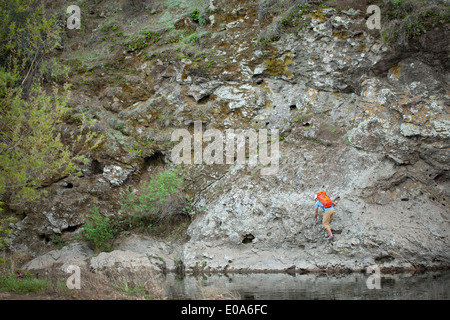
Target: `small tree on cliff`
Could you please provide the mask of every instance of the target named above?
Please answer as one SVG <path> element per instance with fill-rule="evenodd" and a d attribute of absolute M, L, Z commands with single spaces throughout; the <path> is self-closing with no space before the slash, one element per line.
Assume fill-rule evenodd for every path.
<path fill-rule="evenodd" d="M 62 174 L 70 174 L 76 170 L 75 162 L 87 160 L 80 154 L 87 150 L 83 147 L 94 138 L 92 134 L 73 136 L 71 144 L 63 143 L 60 133 L 64 125 L 64 118 L 70 109 L 67 105 L 70 93 L 68 85 L 50 92 L 43 89 L 41 79 L 43 74 L 42 67 L 48 60 L 50 55 L 58 46 L 63 27 L 54 16 L 49 16 L 41 2 L 33 0 L 0 1 L 0 173 L 0 211 L 3 204 L 17 205 L 38 199 L 44 192 L 40 187 L 44 182 Z"/>

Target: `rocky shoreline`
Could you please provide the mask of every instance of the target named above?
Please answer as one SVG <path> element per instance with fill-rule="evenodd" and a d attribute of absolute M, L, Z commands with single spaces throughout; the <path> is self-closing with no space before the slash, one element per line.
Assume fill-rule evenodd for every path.
<path fill-rule="evenodd" d="M 61 249 L 51 251 L 35 258 L 24 265 L 23 269 L 32 273 L 45 275 L 56 269 L 65 273 L 68 266 L 76 266 L 82 269 L 87 269 L 94 273 L 115 272 L 129 274 L 135 272 L 147 271 L 158 274 L 175 273 L 181 275 L 217 274 L 256 273 L 323 274 L 366 273 L 368 265 L 351 268 L 343 266 L 317 266 L 310 262 L 302 262 L 302 267 L 286 264 L 285 268 L 256 268 L 250 264 L 235 267 L 228 265 L 224 267 L 219 265 L 215 268 L 210 266 L 205 261 L 192 263 L 187 265 L 180 254 L 183 248 L 181 244 L 175 245 L 154 240 L 149 237 L 132 236 L 127 239 L 113 251 L 96 254 L 86 245 L 79 243 L 75 243 Z M 384 263 L 377 266 L 381 274 L 404 273 L 402 272 L 417 273 L 429 271 L 442 271 L 449 270 L 450 266 L 445 264 L 425 265 L 400 265 L 393 263 Z M 266 265 L 270 265 L 271 261 L 265 261 Z"/>

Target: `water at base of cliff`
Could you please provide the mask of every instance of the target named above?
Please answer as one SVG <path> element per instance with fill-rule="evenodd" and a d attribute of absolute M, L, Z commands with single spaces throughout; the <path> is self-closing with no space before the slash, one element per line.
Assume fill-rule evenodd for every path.
<path fill-rule="evenodd" d="M 309 274 L 266 273 L 234 274 L 187 275 L 182 279 L 173 274 L 166 275 L 163 285 L 168 299 L 180 300 L 189 299 L 224 299 L 257 300 L 351 300 L 357 299 L 366 300 L 450 300 L 450 271 L 430 272 L 416 273 L 380 274 L 382 275 L 359 273 L 325 275 Z"/>

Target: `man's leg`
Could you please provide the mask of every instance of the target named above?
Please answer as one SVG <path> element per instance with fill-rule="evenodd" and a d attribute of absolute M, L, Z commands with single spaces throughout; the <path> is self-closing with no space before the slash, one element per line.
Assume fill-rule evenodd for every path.
<path fill-rule="evenodd" d="M 324 212 L 323 221 L 323 225 L 325 228 L 327 232 L 330 237 L 332 236 L 332 233 L 330 225 L 331 220 L 334 214 L 334 210 L 333 209 Z"/>

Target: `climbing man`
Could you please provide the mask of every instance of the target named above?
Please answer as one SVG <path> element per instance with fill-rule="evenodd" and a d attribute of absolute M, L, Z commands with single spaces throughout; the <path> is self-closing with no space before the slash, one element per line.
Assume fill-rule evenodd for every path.
<path fill-rule="evenodd" d="M 315 224 L 317 221 L 318 211 L 319 207 L 323 209 L 324 210 L 323 219 L 323 225 L 327 231 L 327 235 L 324 237 L 329 240 L 333 238 L 333 235 L 331 230 L 330 223 L 334 214 L 334 209 L 333 205 L 335 205 L 339 202 L 333 201 L 327 196 L 325 192 L 319 192 L 314 196 L 314 200 L 316 200 L 315 205 L 315 215 L 314 220 Z"/>

